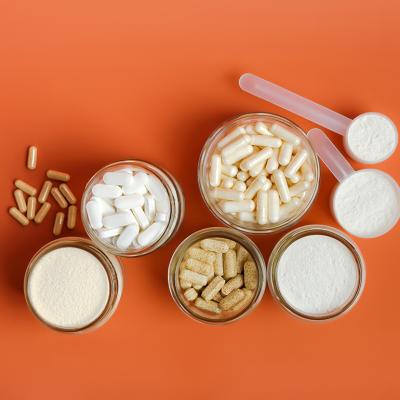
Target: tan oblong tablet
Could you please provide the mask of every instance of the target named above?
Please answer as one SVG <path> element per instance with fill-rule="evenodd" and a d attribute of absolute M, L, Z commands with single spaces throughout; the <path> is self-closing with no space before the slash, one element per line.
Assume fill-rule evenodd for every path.
<path fill-rule="evenodd" d="M 14 192 L 14 197 L 18 208 L 21 213 L 25 213 L 27 210 L 27 206 L 26 201 L 24 196 L 24 192 L 20 189 L 16 189 Z"/>
<path fill-rule="evenodd" d="M 77 209 L 78 208 L 74 205 L 72 205 L 68 207 L 67 222 L 67 228 L 70 229 L 74 229 L 76 225 Z"/>
<path fill-rule="evenodd" d="M 35 223 L 40 224 L 44 219 L 48 213 L 51 207 L 51 205 L 49 202 L 45 202 L 41 207 L 37 213 L 34 219 Z"/>
<path fill-rule="evenodd" d="M 57 236 L 61 234 L 62 229 L 64 221 L 65 216 L 63 212 L 57 212 L 55 217 L 53 229 L 53 234 Z"/>
<path fill-rule="evenodd" d="M 57 187 L 53 187 L 51 190 L 51 193 L 53 197 L 61 208 L 67 208 L 68 204 L 67 200 L 64 197 L 60 191 Z"/>
<path fill-rule="evenodd" d="M 28 149 L 27 164 L 27 168 L 30 170 L 35 170 L 37 165 L 37 147 L 35 146 L 30 146 Z"/>
<path fill-rule="evenodd" d="M 35 218 L 37 201 L 36 197 L 31 196 L 28 198 L 27 205 L 27 216 L 28 220 L 32 220 Z"/>
<path fill-rule="evenodd" d="M 37 192 L 37 189 L 34 187 L 23 181 L 24 180 L 17 179 L 15 182 L 15 186 L 19 189 L 31 196 L 35 196 Z"/>
<path fill-rule="evenodd" d="M 52 186 L 53 185 L 51 181 L 46 180 L 43 184 L 39 195 L 38 198 L 39 203 L 43 204 L 44 203 L 46 202 L 51 190 Z"/>
<path fill-rule="evenodd" d="M 47 177 L 50 179 L 66 182 L 68 182 L 70 179 L 70 175 L 64 172 L 59 171 L 55 170 L 48 170 L 47 173 Z"/>
<path fill-rule="evenodd" d="M 63 195 L 66 199 L 71 205 L 76 203 L 77 200 L 75 196 L 67 184 L 64 183 L 59 186 L 59 189 Z"/>
<path fill-rule="evenodd" d="M 11 207 L 9 210 L 9 214 L 18 222 L 22 225 L 25 226 L 29 224 L 29 220 L 15 207 Z"/>

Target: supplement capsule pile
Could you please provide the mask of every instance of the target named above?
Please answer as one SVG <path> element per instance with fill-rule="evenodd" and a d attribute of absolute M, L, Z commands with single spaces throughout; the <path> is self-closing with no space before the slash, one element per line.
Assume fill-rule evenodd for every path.
<path fill-rule="evenodd" d="M 219 208 L 223 213 L 236 217 L 240 222 L 249 222 L 261 225 L 280 222 L 289 218 L 297 213 L 311 188 L 314 177 L 307 150 L 301 145 L 301 140 L 297 135 L 276 122 L 270 126 L 260 121 L 253 124 L 243 125 L 236 127 L 218 142 L 215 153 L 211 156 L 209 168 L 209 185 L 211 189 L 211 197 L 216 200 Z"/>
<path fill-rule="evenodd" d="M 246 308 L 250 303 L 258 286 L 258 272 L 257 267 L 253 259 L 245 248 L 232 240 L 218 237 L 204 239 L 192 245 L 187 251 L 179 268 L 179 282 L 184 298 L 200 310 L 216 314 L 220 314 L 224 312 L 239 312 Z"/>
<path fill-rule="evenodd" d="M 162 182 L 156 177 L 142 170 L 134 170 L 129 168 L 104 173 L 101 182 L 94 185 L 91 190 L 92 195 L 85 206 L 89 224 L 96 234 L 99 240 L 107 243 L 121 250 L 144 248 L 153 244 L 161 237 L 168 225 L 171 207 L 168 193 Z"/>

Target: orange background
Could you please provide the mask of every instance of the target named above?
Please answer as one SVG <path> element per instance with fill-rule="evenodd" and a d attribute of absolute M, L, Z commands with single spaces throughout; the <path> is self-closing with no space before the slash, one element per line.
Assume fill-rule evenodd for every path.
<path fill-rule="evenodd" d="M 241 73 L 251 71 L 351 117 L 370 110 L 387 114 L 400 126 L 399 108 L 400 32 L 400 6 L 397 0 L 295 1 L 248 0 L 244 2 L 175 0 L 154 2 L 74 0 L 0 0 L 0 129 L 3 147 L 0 158 L 2 193 L 1 199 L 0 354 L 0 399 L 263 399 L 271 397 L 277 399 L 394 399 L 400 397 L 399 358 L 400 323 L 399 318 L 399 227 L 383 237 L 370 240 L 356 239 L 367 261 L 367 284 L 360 302 L 350 314 L 329 324 L 311 324 L 292 318 L 266 294 L 258 308 L 245 320 L 223 327 L 210 327 L 193 322 L 178 310 L 167 291 L 167 269 L 169 258 L 176 245 L 191 232 L 218 224 L 203 204 L 196 183 L 196 164 L 203 142 L 220 122 L 239 113 L 265 110 L 288 116 L 307 130 L 314 125 L 240 91 L 236 82 Z M 53 238 L 51 228 L 54 213 L 40 226 L 21 227 L 5 213 L 12 202 L 13 179 L 19 177 L 39 186 L 48 167 L 71 172 L 74 193 L 80 193 L 91 174 L 108 162 L 132 157 L 148 160 L 169 169 L 181 183 L 187 199 L 185 222 L 174 240 L 154 255 L 125 261 L 125 288 L 119 310 L 107 325 L 96 332 L 80 336 L 55 333 L 39 324 L 28 311 L 22 294 L 22 279 L 28 260 L 38 248 Z M 322 166 L 322 184 L 316 203 L 300 224 L 321 223 L 336 226 L 328 208 L 328 197 L 336 181 Z M 39 167 L 34 173 L 24 169 L 26 147 L 35 143 L 39 149 Z M 377 166 L 400 180 L 399 151 L 389 161 Z M 281 235 L 254 238 L 266 258 Z M 328 133 L 342 150 L 341 137 Z M 81 225 L 74 234 L 84 235 Z"/>

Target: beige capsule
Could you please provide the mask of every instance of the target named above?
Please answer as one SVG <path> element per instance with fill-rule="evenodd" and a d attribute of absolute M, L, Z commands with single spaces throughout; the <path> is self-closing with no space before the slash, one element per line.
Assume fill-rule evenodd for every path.
<path fill-rule="evenodd" d="M 15 186 L 19 189 L 31 196 L 35 196 L 37 192 L 37 189 L 29 184 L 23 181 L 24 180 L 17 179 L 15 182 Z"/>
<path fill-rule="evenodd" d="M 77 208 L 75 205 L 71 205 L 68 207 L 67 220 L 67 228 L 70 229 L 74 229 L 76 225 L 77 213 Z"/>
<path fill-rule="evenodd" d="M 15 207 L 11 207 L 9 210 L 9 214 L 18 222 L 22 225 L 25 226 L 29 224 L 29 221 L 27 217 L 18 210 L 19 209 Z"/>
<path fill-rule="evenodd" d="M 213 298 L 214 301 L 219 302 L 223 299 L 223 297 L 219 291 Z"/>
<path fill-rule="evenodd" d="M 229 249 L 229 248 L 228 244 L 220 240 L 214 239 L 202 239 L 200 243 L 202 249 L 205 250 L 214 252 L 219 253 L 226 253 Z"/>
<path fill-rule="evenodd" d="M 38 198 L 38 202 L 42 204 L 47 201 L 49 195 L 53 184 L 52 183 L 51 181 L 46 180 L 43 184 L 39 195 Z"/>
<path fill-rule="evenodd" d="M 61 193 L 59 189 L 55 187 L 54 186 L 51 190 L 51 193 L 53 197 L 58 204 L 61 208 L 66 208 L 68 207 L 68 203 L 67 201 Z"/>
<path fill-rule="evenodd" d="M 184 290 L 192 287 L 192 284 L 189 282 L 185 280 L 181 279 L 179 280 L 180 286 L 183 290 L 184 288 Z"/>
<path fill-rule="evenodd" d="M 208 285 L 203 291 L 201 295 L 206 301 L 209 301 L 213 299 L 215 295 L 219 292 L 224 285 L 225 284 L 225 280 L 220 276 L 216 276 Z"/>
<path fill-rule="evenodd" d="M 65 216 L 63 212 L 57 212 L 55 217 L 53 229 L 53 234 L 57 236 L 61 234 L 63 225 L 64 223 Z"/>
<path fill-rule="evenodd" d="M 225 238 L 218 238 L 218 240 L 220 240 L 228 244 L 229 249 L 235 249 L 237 244 L 235 241 Z"/>
<path fill-rule="evenodd" d="M 236 252 L 235 251 L 230 249 L 229 251 L 224 254 L 224 277 L 225 279 L 229 279 L 235 277 L 237 274 L 236 256 Z"/>
<path fill-rule="evenodd" d="M 194 301 L 198 296 L 198 295 L 197 291 L 193 288 L 188 288 L 184 293 L 184 297 L 189 301 Z"/>
<path fill-rule="evenodd" d="M 27 168 L 30 170 L 35 170 L 37 165 L 37 147 L 35 146 L 31 146 L 28 148 L 27 163 Z"/>
<path fill-rule="evenodd" d="M 56 180 L 60 181 L 67 182 L 70 180 L 70 175 L 64 172 L 59 171 L 55 170 L 48 170 L 46 175 L 49 179 Z"/>
<path fill-rule="evenodd" d="M 196 259 L 197 260 L 207 263 L 211 265 L 215 262 L 216 254 L 202 249 L 200 248 L 190 247 L 187 253 L 189 257 L 188 258 Z"/>
<path fill-rule="evenodd" d="M 244 262 L 248 259 L 249 254 L 247 250 L 242 246 L 239 246 L 237 252 L 236 258 L 237 270 L 238 273 L 242 273 L 243 269 Z"/>
<path fill-rule="evenodd" d="M 60 184 L 59 189 L 65 198 L 71 205 L 76 204 L 77 200 L 75 196 L 69 187 L 66 183 L 62 183 L 64 184 Z"/>
<path fill-rule="evenodd" d="M 33 220 L 35 218 L 36 212 L 37 201 L 36 197 L 30 196 L 29 198 L 28 196 L 27 207 L 27 217 L 29 220 Z"/>
<path fill-rule="evenodd" d="M 221 294 L 225 296 L 229 295 L 233 290 L 241 288 L 243 285 L 243 275 L 239 274 L 225 283 L 221 290 Z"/>
<path fill-rule="evenodd" d="M 230 309 L 233 307 L 245 298 L 245 294 L 243 290 L 241 289 L 235 289 L 228 295 L 221 300 L 219 304 L 220 308 L 225 311 Z"/>
<path fill-rule="evenodd" d="M 196 272 L 185 269 L 180 272 L 180 277 L 182 280 L 190 282 L 193 286 L 197 285 L 201 286 L 205 286 L 207 283 L 207 276 L 200 274 Z"/>
<path fill-rule="evenodd" d="M 214 274 L 218 276 L 222 276 L 223 274 L 223 254 L 221 253 L 216 253 L 216 257 L 213 265 L 214 267 Z"/>
<path fill-rule="evenodd" d="M 232 311 L 238 311 L 242 310 L 249 305 L 253 297 L 253 291 L 245 288 L 243 290 L 245 297 L 241 301 L 231 308 Z"/>
<path fill-rule="evenodd" d="M 198 273 L 203 275 L 208 276 L 213 272 L 213 266 L 204 262 L 191 258 L 186 261 L 186 265 L 185 265 L 187 269 Z"/>
<path fill-rule="evenodd" d="M 197 297 L 195 301 L 195 306 L 202 310 L 211 312 L 217 314 L 221 313 L 221 310 L 218 304 L 219 303 L 217 303 L 213 301 L 207 301 L 200 297 Z"/>
<path fill-rule="evenodd" d="M 258 282 L 258 273 L 256 265 L 253 261 L 246 261 L 244 265 L 244 283 L 246 288 L 252 290 L 257 288 Z"/>
<path fill-rule="evenodd" d="M 27 210 L 27 204 L 25 199 L 24 192 L 20 189 L 16 189 L 14 192 L 14 197 L 18 208 L 21 213 L 25 213 Z"/>
<path fill-rule="evenodd" d="M 40 224 L 44 219 L 49 211 L 51 207 L 51 205 L 49 202 L 45 202 L 41 207 L 36 214 L 34 219 L 35 223 Z"/>

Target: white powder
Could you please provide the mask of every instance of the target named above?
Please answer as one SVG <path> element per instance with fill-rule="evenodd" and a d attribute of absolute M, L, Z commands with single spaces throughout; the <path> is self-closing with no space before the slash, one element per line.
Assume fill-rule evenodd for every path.
<path fill-rule="evenodd" d="M 400 211 L 400 197 L 397 184 L 387 175 L 380 171 L 371 169 L 364 169 L 356 172 L 352 174 L 342 182 L 337 188 L 333 198 L 333 210 L 340 225 L 349 232 L 360 237 L 374 237 L 382 235 L 392 228 L 396 223 L 399 217 Z"/>
<path fill-rule="evenodd" d="M 42 257 L 32 270 L 28 283 L 28 296 L 34 309 L 41 318 L 50 324 L 57 327 L 74 329 L 86 326 L 95 320 L 103 311 L 107 303 L 109 295 L 109 282 L 107 274 L 100 261 L 89 252 L 75 247 L 64 247 L 53 250 Z"/>
<path fill-rule="evenodd" d="M 346 138 L 349 149 L 360 162 L 370 163 L 374 163 L 382 161 L 389 157 L 393 152 L 397 145 L 397 131 L 393 123 L 386 117 L 380 114 L 374 113 L 366 113 L 356 118 L 350 125 Z"/>
<path fill-rule="evenodd" d="M 280 292 L 289 305 L 295 309 L 305 314 L 315 316 L 333 312 L 345 304 L 352 296 L 357 284 L 357 263 L 351 251 L 337 239 L 323 235 L 310 235 L 301 238 L 290 244 L 281 257 L 277 267 L 277 280 Z"/>

